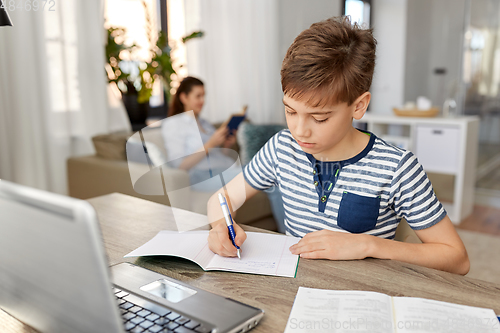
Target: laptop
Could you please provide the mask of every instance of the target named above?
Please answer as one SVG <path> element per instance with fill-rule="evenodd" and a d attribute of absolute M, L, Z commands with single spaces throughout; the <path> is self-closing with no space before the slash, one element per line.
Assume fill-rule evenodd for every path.
<path fill-rule="evenodd" d="M 256 326 L 264 314 L 262 310 L 191 286 L 182 282 L 129 263 L 122 263 L 109 268 L 95 210 L 88 202 L 15 184 L 0 179 L 0 308 L 39 331 L 52 333 L 97 332 L 113 333 L 124 332 L 159 332 L 196 333 L 245 332 Z"/>

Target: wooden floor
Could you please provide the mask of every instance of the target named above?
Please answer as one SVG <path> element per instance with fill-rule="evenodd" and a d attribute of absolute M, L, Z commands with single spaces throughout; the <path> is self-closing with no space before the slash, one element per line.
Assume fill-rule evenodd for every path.
<path fill-rule="evenodd" d="M 476 196 L 479 189 L 487 191 L 481 196 L 483 200 L 476 200 L 476 205 L 471 215 L 460 223 L 456 228 L 460 229 L 474 231 L 500 236 L 500 167 L 495 167 L 485 174 L 478 177 L 476 184 Z M 453 201 L 454 187 L 455 180 L 453 176 L 429 173 L 428 175 L 433 185 L 436 194 L 441 202 Z M 478 170 L 489 164 L 494 163 L 498 164 L 500 149 L 500 144 L 485 144 L 483 143 L 479 145 Z M 485 194 L 489 198 L 485 201 Z"/>
<path fill-rule="evenodd" d="M 457 228 L 467 230 L 491 234 L 500 236 L 500 209 L 491 207 L 481 206 L 475 206 L 472 214 L 458 225 Z"/>
<path fill-rule="evenodd" d="M 478 177 L 476 184 L 477 190 L 483 189 L 492 192 L 488 194 L 489 200 L 487 200 L 491 206 L 476 205 L 472 214 L 458 225 L 457 228 L 467 230 L 480 232 L 500 236 L 500 201 L 500 167 L 495 167 L 487 173 Z M 500 145 L 496 144 L 483 144 L 479 145 L 478 170 L 489 164 L 494 163 L 495 165 L 499 162 Z M 436 184 L 440 190 L 444 200 L 452 200 L 453 183 L 454 179 L 449 179 L 443 176 L 439 176 L 442 178 L 436 178 Z M 484 204 L 483 199 L 478 202 Z M 476 203 L 478 203 L 477 196 Z"/>

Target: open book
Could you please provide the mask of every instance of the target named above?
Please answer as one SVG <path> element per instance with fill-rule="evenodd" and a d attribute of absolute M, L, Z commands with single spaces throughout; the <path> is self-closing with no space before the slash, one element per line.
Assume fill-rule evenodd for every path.
<path fill-rule="evenodd" d="M 240 124 L 245 120 L 246 116 L 246 112 L 249 106 L 245 105 L 239 113 L 232 114 L 223 124 L 224 125 L 228 127 L 229 133 L 231 133 L 235 130 L 237 130 Z"/>
<path fill-rule="evenodd" d="M 292 237 L 278 234 L 247 232 L 247 238 L 241 249 L 241 259 L 224 257 L 214 254 L 208 247 L 208 231 L 192 231 L 180 233 L 176 231 L 160 231 L 155 237 L 140 247 L 125 256 L 126 257 L 149 256 L 161 255 L 181 257 L 193 261 L 206 271 L 217 270 L 289 277 L 295 277 L 298 261 L 298 255 L 292 255 L 288 248 L 297 243 L 301 238 Z"/>
<path fill-rule="evenodd" d="M 314 289 L 300 287 L 296 296 L 286 327 L 285 333 L 314 332 L 353 332 L 390 333 L 409 332 L 413 333 L 426 332 L 442 332 L 465 333 L 478 332 L 487 333 L 500 332 L 499 322 L 493 310 L 419 298 L 407 297 L 392 297 L 382 293 L 363 291 L 343 291 Z"/>

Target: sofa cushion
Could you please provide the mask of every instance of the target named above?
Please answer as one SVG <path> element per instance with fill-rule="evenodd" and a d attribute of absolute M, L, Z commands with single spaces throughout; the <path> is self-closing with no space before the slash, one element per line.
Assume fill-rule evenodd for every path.
<path fill-rule="evenodd" d="M 240 125 L 237 134 L 237 138 L 239 146 L 239 152 L 242 165 L 248 164 L 253 157 L 264 145 L 271 137 L 281 130 L 287 128 L 283 125 L 257 125 L 245 122 Z"/>
<path fill-rule="evenodd" d="M 132 133 L 126 131 L 117 132 L 108 134 L 94 136 L 92 139 L 97 156 L 107 159 L 120 160 L 126 160 L 126 155 L 125 148 L 127 140 L 131 135 Z"/>
<path fill-rule="evenodd" d="M 158 127 L 153 128 L 147 127 L 139 131 L 142 132 L 142 138 L 138 132 L 134 133 L 124 131 L 94 136 L 92 139 L 97 156 L 107 159 L 118 160 L 122 160 L 139 163 L 147 164 L 151 164 L 155 166 L 160 166 L 168 162 L 161 134 L 161 129 Z M 142 143 L 143 137 L 145 141 L 145 147 Z"/>

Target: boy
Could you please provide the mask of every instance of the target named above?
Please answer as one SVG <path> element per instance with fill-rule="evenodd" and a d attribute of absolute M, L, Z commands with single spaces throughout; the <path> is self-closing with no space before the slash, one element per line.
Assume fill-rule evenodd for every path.
<path fill-rule="evenodd" d="M 429 180 L 413 153 L 389 145 L 371 133 L 359 131 L 352 126 L 352 119 L 362 119 L 371 98 L 369 91 L 374 70 L 376 42 L 370 30 L 364 30 L 351 23 L 348 18 L 333 18 L 314 24 L 298 36 L 289 48 L 282 64 L 281 77 L 288 130 L 283 130 L 270 139 L 238 176 L 226 185 L 228 200 L 236 210 L 248 197 L 277 184 L 283 196 L 287 234 L 303 238 L 289 250 L 303 258 L 340 260 L 361 259 L 368 257 L 397 260 L 465 275 L 470 268 L 466 250 L 441 204 L 436 198 Z M 208 216 L 212 226 L 209 236 L 209 249 L 222 256 L 236 256 L 236 249 L 230 241 L 217 196 L 221 188 L 208 202 Z M 417 244 L 392 241 L 400 218 L 405 218 L 423 243 Z M 246 238 L 245 232 L 235 224 L 236 244 L 241 247 Z"/>

